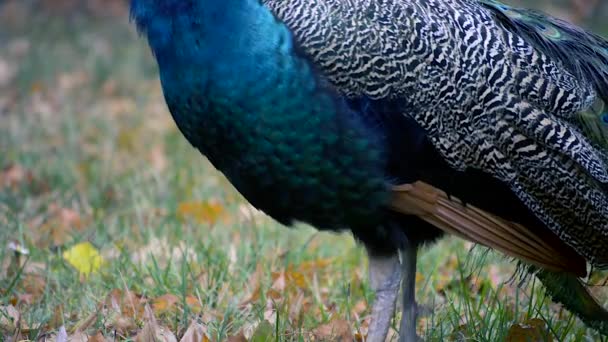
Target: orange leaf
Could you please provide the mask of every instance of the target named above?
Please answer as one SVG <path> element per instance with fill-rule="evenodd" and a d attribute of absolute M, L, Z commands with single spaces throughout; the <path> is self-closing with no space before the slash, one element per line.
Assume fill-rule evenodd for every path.
<path fill-rule="evenodd" d="M 108 341 L 106 339 L 101 332 L 98 331 L 97 334 L 89 337 L 88 342 L 104 342 Z"/>
<path fill-rule="evenodd" d="M 179 301 L 179 299 L 176 295 L 170 294 L 166 294 L 157 298 L 153 302 L 153 309 L 156 314 L 161 314 L 174 309 L 176 305 Z"/>
<path fill-rule="evenodd" d="M 185 220 L 189 218 L 200 224 L 207 224 L 214 225 L 219 220 L 221 216 L 225 215 L 225 209 L 221 204 L 214 201 L 209 202 L 183 202 L 178 205 L 177 212 L 178 219 Z"/>
<path fill-rule="evenodd" d="M 187 295 L 186 298 L 186 303 L 189 307 L 192 312 L 199 314 L 202 310 L 202 306 L 199 299 L 196 297 L 192 295 Z"/>

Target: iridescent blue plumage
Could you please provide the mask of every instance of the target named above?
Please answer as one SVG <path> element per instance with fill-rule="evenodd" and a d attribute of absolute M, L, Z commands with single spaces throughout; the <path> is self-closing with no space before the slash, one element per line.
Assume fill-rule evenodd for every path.
<path fill-rule="evenodd" d="M 294 49 L 291 33 L 259 2 L 250 0 L 194 1 L 168 1 L 134 0 L 132 15 L 140 30 L 146 34 L 159 65 L 164 94 L 174 119 L 182 132 L 235 186 L 250 202 L 286 225 L 297 219 L 322 228 L 340 229 L 377 224 L 388 195 L 384 170 L 384 152 L 380 145 L 380 137 L 365 127 L 365 123 L 315 72 L 309 61 Z"/>

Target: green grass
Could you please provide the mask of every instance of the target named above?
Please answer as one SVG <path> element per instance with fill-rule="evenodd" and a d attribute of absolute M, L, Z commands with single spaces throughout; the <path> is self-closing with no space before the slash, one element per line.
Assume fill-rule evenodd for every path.
<path fill-rule="evenodd" d="M 0 169 L 15 164 L 32 174 L 28 179 L 0 187 L 0 306 L 15 304 L 29 330 L 22 332 L 21 338 L 35 340 L 64 326 L 71 332 L 93 316 L 85 332 L 123 339 L 133 338 L 143 323 L 141 315 L 135 314 L 134 327 L 120 332 L 111 309 L 102 306 L 112 289 L 129 290 L 152 301 L 160 296 L 173 293 L 179 300 L 170 311 L 157 313 L 159 321 L 180 337 L 193 320 L 203 321 L 212 340 L 222 340 L 243 330 L 249 335 L 263 320 L 270 320 L 272 340 L 308 341 L 314 329 L 336 317 L 346 319 L 354 330 L 367 325 L 372 293 L 368 285 L 365 254 L 349 235 L 318 233 L 307 225 L 288 230 L 261 214 L 245 215 L 246 203 L 214 168 L 181 137 L 171 120 L 164 103 L 153 60 L 143 40 L 138 38 L 125 17 L 97 19 L 74 16 L 69 18 L 33 16 L 25 23 L 4 24 L 0 41 L 5 40 L 8 47 L 0 49 L 0 59 L 18 71 L 7 86 L 0 88 Z M 433 310 L 420 320 L 420 333 L 428 341 L 461 340 L 504 341 L 512 325 L 538 317 L 556 341 L 595 341 L 601 338 L 556 305 L 546 300 L 540 286 L 532 281 L 520 287 L 508 280 L 515 270 L 511 262 L 481 248 L 473 248 L 459 239 L 447 238 L 419 253 L 417 301 Z M 107 261 L 100 272 L 83 278 L 61 255 L 75 243 L 90 241 Z M 180 214 L 180 204 L 188 202 L 201 203 L 223 211 L 219 214 L 206 213 L 196 220 Z M 29 248 L 30 256 L 19 260 L 4 245 L 10 240 Z M 64 208 L 77 215 L 80 223 L 57 217 L 57 208 Z M 283 271 L 287 275 L 285 288 L 272 280 Z M 242 305 L 259 283 L 260 293 L 249 304 Z M 0 320 L 0 338 L 14 335 Z M 64 226 L 65 231 L 49 235 L 47 230 Z"/>

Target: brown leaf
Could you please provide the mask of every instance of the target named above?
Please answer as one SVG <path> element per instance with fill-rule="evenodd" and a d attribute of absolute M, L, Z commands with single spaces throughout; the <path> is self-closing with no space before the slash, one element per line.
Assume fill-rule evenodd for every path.
<path fill-rule="evenodd" d="M 188 328 L 179 342 L 208 342 L 210 341 L 206 334 L 207 330 L 206 326 L 196 321 L 193 321 Z"/>
<path fill-rule="evenodd" d="M 227 342 L 247 342 L 247 338 L 245 336 L 244 332 L 241 330 L 237 335 L 229 336 L 226 341 Z"/>
<path fill-rule="evenodd" d="M 299 291 L 295 297 L 290 298 L 289 303 L 290 301 L 288 317 L 292 322 L 301 322 L 303 318 L 306 298 L 303 291 Z"/>
<path fill-rule="evenodd" d="M 175 335 L 167 328 L 159 325 L 155 317 L 152 309 L 147 305 L 145 307 L 145 323 L 142 329 L 135 338 L 135 342 L 177 342 Z"/>
<path fill-rule="evenodd" d="M 96 310 L 90 314 L 87 318 L 83 320 L 76 325 L 74 330 L 77 331 L 82 331 L 86 330 L 95 323 L 100 313 L 100 310 Z"/>
<path fill-rule="evenodd" d="M 359 300 L 351 309 L 351 314 L 356 317 L 358 317 L 362 314 L 367 310 L 368 306 L 366 301 L 362 299 L 363 300 Z"/>
<path fill-rule="evenodd" d="M 156 314 L 159 315 L 175 309 L 176 305 L 179 301 L 179 299 L 176 295 L 170 294 L 166 294 L 155 299 L 154 300 L 152 306 Z"/>
<path fill-rule="evenodd" d="M 120 334 L 131 335 L 137 327 L 138 321 L 144 317 L 144 312 L 147 301 L 145 297 L 140 296 L 129 290 L 123 291 L 119 289 L 114 289 L 108 294 L 104 303 L 102 315 L 103 315 L 106 328 L 109 329 L 115 330 Z"/>
<path fill-rule="evenodd" d="M 33 176 L 31 172 L 27 170 L 18 164 L 10 164 L 4 168 L 0 172 L 0 188 L 7 187 L 13 188 L 17 187 L 26 182 L 30 183 L 33 179 Z"/>
<path fill-rule="evenodd" d="M 508 334 L 506 338 L 506 342 L 543 342 L 547 341 L 549 342 L 553 341 L 553 338 L 546 326 L 544 321 L 540 319 L 535 318 L 527 320 L 523 323 L 515 324 L 510 327 Z"/>
<path fill-rule="evenodd" d="M 68 337 L 67 341 L 70 342 L 86 342 L 90 341 L 90 339 L 88 335 L 82 332 L 78 331 Z"/>
<path fill-rule="evenodd" d="M 284 291 L 287 285 L 287 276 L 285 272 L 274 272 L 272 273 L 273 283 L 271 289 L 279 293 L 280 293 Z"/>
<path fill-rule="evenodd" d="M 18 297 L 19 301 L 27 303 L 33 303 L 42 297 L 46 287 L 46 280 L 44 276 L 37 274 L 29 273 L 22 276 L 21 282 L 19 288 L 21 290 L 25 293 L 21 293 Z"/>
<path fill-rule="evenodd" d="M 161 172 L 165 170 L 168 164 L 168 163 L 164 147 L 161 145 L 156 145 L 149 150 L 148 157 L 149 161 L 157 172 Z"/>
<path fill-rule="evenodd" d="M 102 333 L 98 331 L 97 334 L 94 335 L 90 337 L 89 338 L 87 342 L 104 342 L 108 341 L 103 335 Z"/>
<path fill-rule="evenodd" d="M 61 246 L 68 242 L 72 238 L 74 231 L 81 231 L 85 225 L 85 220 L 82 219 L 79 212 L 70 208 L 62 208 L 52 204 L 49 208 L 49 217 L 37 230 L 38 235 L 37 244 L 40 247 L 48 247 L 50 241 L 52 246 Z"/>
<path fill-rule="evenodd" d="M 147 299 L 129 290 L 125 291 L 119 289 L 115 289 L 111 291 L 106 300 L 106 304 L 111 307 L 120 312 L 126 316 L 134 317 L 143 317 L 144 311 L 144 307 L 147 302 Z"/>
<path fill-rule="evenodd" d="M 260 285 L 260 279 L 263 273 L 263 267 L 261 263 L 258 263 L 256 267 L 256 271 L 249 276 L 246 286 L 250 289 L 250 293 L 243 298 L 246 298 L 241 301 L 240 306 L 243 307 L 253 302 L 257 301 L 260 297 L 261 288 Z"/>
<path fill-rule="evenodd" d="M 53 313 L 48 323 L 48 325 L 52 328 L 54 328 L 62 325 L 64 321 L 63 312 L 63 306 L 61 303 L 60 305 L 56 305 L 53 310 Z"/>
<path fill-rule="evenodd" d="M 12 333 L 18 326 L 20 319 L 20 315 L 17 309 L 12 305 L 5 306 L 3 304 L 0 308 L 0 330 L 6 331 Z"/>
<path fill-rule="evenodd" d="M 338 318 L 334 318 L 328 323 L 320 326 L 316 328 L 313 332 L 313 334 L 317 340 L 324 341 L 352 341 L 354 337 L 351 331 L 350 325 L 347 321 Z"/>

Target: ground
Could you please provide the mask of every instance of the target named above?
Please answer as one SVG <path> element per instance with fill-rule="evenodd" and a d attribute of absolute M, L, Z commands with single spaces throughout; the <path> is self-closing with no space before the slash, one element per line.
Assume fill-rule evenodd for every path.
<path fill-rule="evenodd" d="M 139 38 L 119 8 L 102 16 L 72 15 L 41 15 L 21 10 L 14 0 L 13 7 L 0 14 L 0 231 L 0 339 L 9 340 L 71 337 L 75 340 L 147 340 L 152 334 L 167 342 L 174 338 L 192 341 L 291 341 L 361 339 L 366 333 L 373 294 L 368 286 L 366 253 L 347 235 L 319 233 L 304 224 L 289 230 L 252 208 L 211 165 L 185 141 L 173 124 L 163 100 L 155 64 L 144 40 Z M 533 279 L 520 285 L 512 261 L 453 237 L 421 250 L 416 281 L 418 300 L 426 309 L 419 322 L 419 333 L 428 341 L 526 341 L 595 341 L 601 338 L 568 313 L 546 299 L 540 286 Z M 593 292 L 606 302 L 605 290 L 594 286 Z"/>

